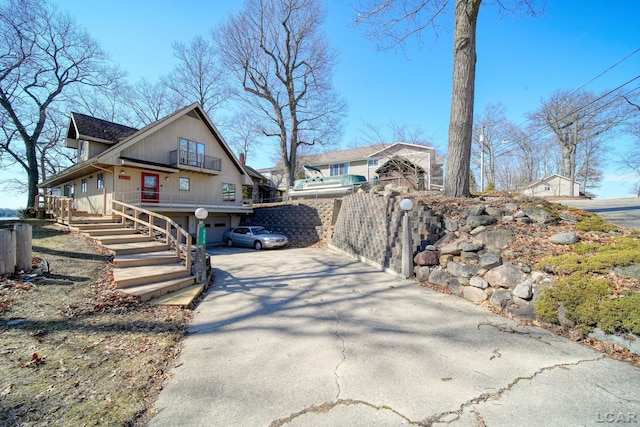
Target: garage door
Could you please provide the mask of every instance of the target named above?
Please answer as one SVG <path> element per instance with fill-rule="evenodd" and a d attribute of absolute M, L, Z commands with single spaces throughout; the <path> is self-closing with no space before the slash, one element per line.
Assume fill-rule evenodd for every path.
<path fill-rule="evenodd" d="M 230 219 L 227 215 L 227 217 L 212 217 L 209 219 L 207 219 L 207 244 L 215 244 L 223 242 L 223 233 L 230 228 Z"/>

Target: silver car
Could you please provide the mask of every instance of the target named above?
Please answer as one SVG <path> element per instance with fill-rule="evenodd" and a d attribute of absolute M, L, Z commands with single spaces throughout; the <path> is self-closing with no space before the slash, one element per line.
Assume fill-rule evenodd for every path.
<path fill-rule="evenodd" d="M 241 227 L 236 227 L 224 233 L 223 239 L 229 247 L 234 246 L 252 247 L 258 250 L 265 248 L 276 248 L 286 246 L 288 243 L 288 238 L 282 234 L 273 233 L 261 226 L 239 226 Z"/>

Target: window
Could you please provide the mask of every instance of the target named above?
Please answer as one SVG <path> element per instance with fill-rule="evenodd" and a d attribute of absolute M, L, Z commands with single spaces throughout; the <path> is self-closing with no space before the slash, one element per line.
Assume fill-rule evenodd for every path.
<path fill-rule="evenodd" d="M 97 176 L 97 189 L 100 190 L 104 188 L 104 174 L 102 173 L 98 173 Z"/>
<path fill-rule="evenodd" d="M 190 178 L 180 177 L 179 178 L 179 190 L 182 191 L 190 191 Z"/>
<path fill-rule="evenodd" d="M 379 165 L 379 159 L 372 159 L 368 160 L 368 167 L 378 167 Z"/>
<path fill-rule="evenodd" d="M 551 189 L 549 185 L 545 185 L 544 188 L 545 191 L 550 191 Z"/>
<path fill-rule="evenodd" d="M 204 157 L 205 149 L 204 144 L 192 141 L 185 139 L 180 139 L 180 163 L 189 165 L 202 167 L 204 164 Z"/>
<path fill-rule="evenodd" d="M 223 183 L 223 201 L 235 201 L 236 197 L 236 188 L 235 184 Z"/>
<path fill-rule="evenodd" d="M 86 177 L 81 180 L 81 191 L 82 193 L 86 193 L 88 190 L 88 185 Z"/>
<path fill-rule="evenodd" d="M 338 164 L 330 165 L 330 176 L 342 175 L 350 173 L 348 171 L 349 165 L 348 163 L 344 163 L 342 164 Z"/>

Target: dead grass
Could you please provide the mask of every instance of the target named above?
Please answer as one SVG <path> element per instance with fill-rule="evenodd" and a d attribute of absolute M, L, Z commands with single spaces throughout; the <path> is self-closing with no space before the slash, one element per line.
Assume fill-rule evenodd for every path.
<path fill-rule="evenodd" d="M 48 261 L 51 273 L 28 282 L 21 278 L 5 278 L 0 280 L 0 425 L 28 425 L 49 426 L 66 425 L 144 425 L 151 415 L 149 410 L 175 357 L 191 314 L 189 310 L 140 304 L 118 293 L 112 286 L 109 256 L 90 241 L 53 224 L 32 221 L 34 256 Z"/>

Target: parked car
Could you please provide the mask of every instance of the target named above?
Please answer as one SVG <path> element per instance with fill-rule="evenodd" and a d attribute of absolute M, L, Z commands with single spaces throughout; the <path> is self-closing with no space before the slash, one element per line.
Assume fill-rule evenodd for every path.
<path fill-rule="evenodd" d="M 229 247 L 234 246 L 252 247 L 258 250 L 265 248 L 276 248 L 286 246 L 288 243 L 288 238 L 281 234 L 274 233 L 260 226 L 239 226 L 241 227 L 236 227 L 224 233 L 223 239 Z"/>

